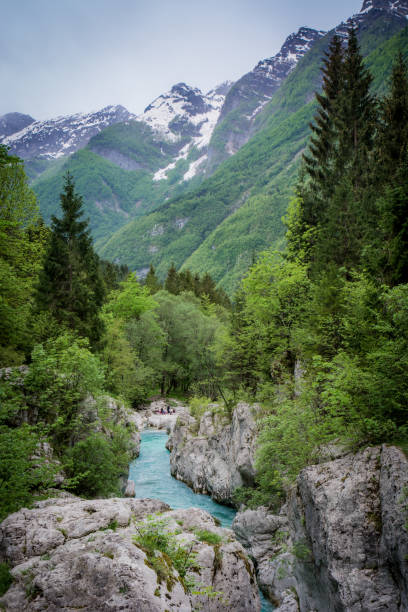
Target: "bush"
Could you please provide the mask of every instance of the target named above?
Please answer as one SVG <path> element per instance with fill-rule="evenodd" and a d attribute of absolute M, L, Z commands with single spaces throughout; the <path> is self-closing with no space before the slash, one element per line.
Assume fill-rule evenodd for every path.
<path fill-rule="evenodd" d="M 117 433 L 111 440 L 101 433 L 93 434 L 76 444 L 66 452 L 64 466 L 70 479 L 67 486 L 72 489 L 78 494 L 91 497 L 106 496 L 113 494 L 120 494 L 119 487 L 119 477 L 126 473 L 131 458 L 128 448 L 128 435 L 122 428 L 120 437 Z"/>

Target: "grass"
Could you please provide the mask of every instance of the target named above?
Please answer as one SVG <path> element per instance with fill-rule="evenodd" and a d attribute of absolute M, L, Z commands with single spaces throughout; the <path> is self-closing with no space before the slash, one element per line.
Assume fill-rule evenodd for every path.
<path fill-rule="evenodd" d="M 197 529 L 194 532 L 198 539 L 201 541 L 213 546 L 221 544 L 223 539 L 220 535 L 204 529 L 203 530 Z"/>

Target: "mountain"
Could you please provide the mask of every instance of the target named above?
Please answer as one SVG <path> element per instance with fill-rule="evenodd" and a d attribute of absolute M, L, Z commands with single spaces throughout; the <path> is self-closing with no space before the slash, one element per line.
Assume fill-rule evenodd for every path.
<path fill-rule="evenodd" d="M 220 119 L 212 136 L 209 149 L 209 160 L 208 169 L 214 169 L 222 160 L 235 153 L 246 143 L 254 132 L 254 126 L 255 118 L 268 102 L 300 60 L 326 32 L 303 27 L 296 33 L 292 33 L 286 40 L 278 53 L 273 57 L 260 61 L 253 70 L 243 76 L 232 86 L 227 95 L 221 112 Z"/>
<path fill-rule="evenodd" d="M 15 113 L 10 113 L 0 116 L 0 141 L 13 134 L 22 130 L 29 125 L 33 123 L 35 119 L 29 115 L 13 112 Z"/>
<path fill-rule="evenodd" d="M 174 142 L 183 140 L 187 142 L 178 155 L 170 165 L 159 170 L 154 176 L 154 180 L 166 180 L 168 171 L 174 168 L 180 159 L 187 159 L 192 150 L 199 151 L 200 155 L 197 159 L 193 159 L 189 164 L 187 172 L 183 176 L 183 180 L 189 180 L 195 175 L 199 167 L 206 159 L 206 152 L 212 133 L 217 122 L 227 93 L 232 83 L 224 83 L 204 95 L 198 88 L 193 88 L 183 83 L 177 83 L 169 92 L 158 97 L 146 108 L 143 114 L 138 117 L 139 121 L 145 122 L 155 131 L 160 134 L 167 140 Z"/>
<path fill-rule="evenodd" d="M 48 160 L 55 159 L 68 155 L 85 146 L 91 137 L 106 127 L 116 123 L 127 121 L 135 117 L 128 112 L 122 105 L 106 107 L 99 111 L 91 113 L 80 113 L 69 116 L 63 116 L 43 121 L 32 121 L 18 131 L 3 139 L 3 143 L 10 146 L 12 152 L 25 160 L 31 160 L 35 158 Z"/>
<path fill-rule="evenodd" d="M 107 126 L 99 125 L 94 133 L 83 134 L 85 143 L 80 146 L 77 129 L 82 121 L 68 123 L 58 143 L 45 145 L 47 130 L 34 132 L 36 124 L 56 124 L 64 119 L 34 123 L 8 138 L 27 160 L 32 147 L 34 157 L 26 162 L 44 217 L 48 220 L 58 209 L 58 197 L 66 170 L 73 173 L 88 216 L 99 253 L 105 257 L 126 264 L 142 275 L 153 262 L 162 278 L 172 260 L 178 267 L 187 266 L 201 273 L 207 271 L 231 294 L 257 253 L 271 244 L 280 247 L 283 241 L 284 229 L 281 219 L 292 196 L 302 153 L 306 146 L 315 109 L 314 92 L 320 88 L 322 60 L 334 31 L 345 36 L 352 21 L 357 27 L 362 51 L 374 76 L 373 90 L 383 93 L 395 53 L 400 49 L 408 54 L 408 0 L 364 0 L 361 11 L 328 33 L 304 28 L 288 37 L 278 54 L 261 62 L 234 84 L 226 83 L 207 93 L 181 82 L 157 98 L 137 117 L 125 111 L 124 119 Z M 34 138 L 25 148 L 22 144 L 25 132 Z M 82 147 L 69 154 L 70 145 Z"/>
<path fill-rule="evenodd" d="M 197 188 L 167 202 L 154 212 L 124 226 L 99 247 L 103 256 L 128 263 L 133 269 L 140 270 L 153 262 L 162 278 L 172 260 L 179 267 L 188 267 L 198 272 L 208 271 L 231 294 L 257 252 L 271 245 L 281 246 L 284 234 L 284 227 L 281 221 L 293 192 L 302 152 L 305 148 L 310 132 L 309 124 L 315 112 L 314 93 L 320 86 L 322 59 L 335 29 L 319 39 L 300 60 L 255 119 L 256 133 L 239 151 L 221 164 L 216 171 Z M 374 76 L 374 91 L 382 91 L 389 75 L 396 50 L 401 49 L 408 58 L 408 34 L 406 17 L 401 14 L 408 2 L 397 4 L 388 1 L 385 7 L 374 3 L 371 9 L 366 2 L 361 12 L 351 18 L 357 23 L 361 49 Z M 337 26 L 341 31 L 348 23 Z"/>

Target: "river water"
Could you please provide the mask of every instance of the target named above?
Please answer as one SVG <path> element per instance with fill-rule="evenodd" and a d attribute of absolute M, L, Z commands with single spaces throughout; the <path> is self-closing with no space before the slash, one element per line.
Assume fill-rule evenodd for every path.
<path fill-rule="evenodd" d="M 141 433 L 141 451 L 139 457 L 129 465 L 129 478 L 135 482 L 136 492 L 136 498 L 152 498 L 159 499 L 170 505 L 174 509 L 183 509 L 191 507 L 198 507 L 208 512 L 220 520 L 222 526 L 230 528 L 236 512 L 234 509 L 214 502 L 209 496 L 195 493 L 185 484 L 172 477 L 170 473 L 169 452 L 165 447 L 168 435 L 164 432 L 155 430 L 147 430 Z M 262 612 L 268 612 L 274 609 L 272 605 L 261 594 Z"/>

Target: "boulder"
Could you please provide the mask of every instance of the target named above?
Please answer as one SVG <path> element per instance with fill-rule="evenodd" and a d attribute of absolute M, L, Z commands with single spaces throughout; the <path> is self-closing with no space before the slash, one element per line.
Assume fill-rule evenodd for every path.
<path fill-rule="evenodd" d="M 121 610 L 155 612 L 167 610 L 188 612 L 199 608 L 214 612 L 224 611 L 226 607 L 241 612 L 260 611 L 260 606 L 253 566 L 239 543 L 234 539 L 232 531 L 218 527 L 210 514 L 198 509 L 170 511 L 167 505 L 157 500 L 125 499 L 83 500 L 70 495 L 37 503 L 33 509 L 23 509 L 7 517 L 0 526 L 0 559 L 10 565 L 14 581 L 0 601 L 0 607 L 5 610 L 32 611 L 53 611 L 79 609 L 104 611 Z M 133 540 L 142 522 L 147 520 L 153 514 L 184 545 L 188 546 L 198 565 L 194 572 L 187 575 L 188 581 L 194 580 L 196 587 L 188 589 L 169 559 L 160 553 L 155 554 L 164 564 L 165 576 L 150 562 L 144 548 Z M 204 540 L 209 533 L 218 538 L 215 545 Z M 202 587 L 210 587 L 210 594 Z"/>

